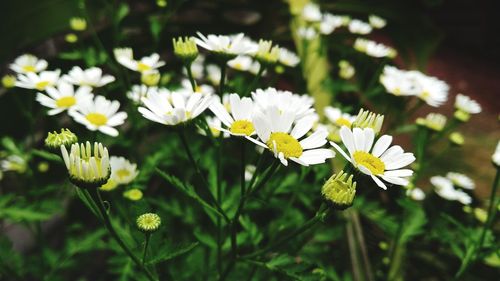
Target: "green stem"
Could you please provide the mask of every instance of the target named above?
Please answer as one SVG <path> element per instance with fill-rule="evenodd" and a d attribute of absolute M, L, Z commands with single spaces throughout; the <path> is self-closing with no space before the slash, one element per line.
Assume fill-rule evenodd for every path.
<path fill-rule="evenodd" d="M 297 229 L 284 236 L 273 243 L 261 249 L 250 254 L 244 256 L 243 258 L 248 259 L 255 257 L 260 256 L 279 247 L 297 236 L 305 232 L 314 226 L 328 213 L 329 209 L 324 202 L 320 207 L 316 215 L 307 221 Z"/>
<path fill-rule="evenodd" d="M 219 94 L 222 99 L 223 93 L 224 95 L 225 80 L 227 64 L 227 61 L 222 61 L 224 62 L 220 64 L 221 72 L 221 74 L 219 86 Z"/>
<path fill-rule="evenodd" d="M 143 253 L 142 264 L 144 265 L 146 263 L 146 259 L 148 247 L 151 235 L 151 233 L 146 233 L 145 236 L 145 243 Z"/>
<path fill-rule="evenodd" d="M 242 96 L 248 96 L 252 90 L 255 86 L 259 79 L 262 77 L 263 73 L 266 69 L 266 67 L 261 64 L 259 65 L 259 69 L 256 76 L 254 77 L 252 81 L 249 85 L 244 92 Z"/>
<path fill-rule="evenodd" d="M 236 259 L 237 253 L 237 224 L 245 199 L 245 142 L 241 140 L 241 148 L 240 146 L 241 153 L 240 182 L 241 186 L 240 191 L 240 199 L 238 207 L 236 212 L 231 222 L 231 244 L 232 256 L 233 260 Z"/>
<path fill-rule="evenodd" d="M 192 63 L 187 63 L 185 66 L 190 82 L 193 92 L 196 92 L 196 83 L 193 76 L 191 66 Z"/>
<path fill-rule="evenodd" d="M 221 187 L 222 168 L 221 161 L 222 151 L 223 135 L 222 131 L 219 137 L 219 141 L 217 147 L 217 155 L 216 166 L 217 170 L 216 179 L 217 177 L 216 184 L 216 203 L 220 205 L 222 192 Z M 216 234 L 217 244 L 217 268 L 220 278 L 224 277 L 222 266 L 222 224 L 219 216 L 217 219 L 217 230 Z M 223 74 L 221 74 L 221 83 L 223 83 Z M 221 87 L 221 98 L 222 96 L 222 91 L 223 87 Z M 224 73 L 224 71 L 221 72 Z"/>
<path fill-rule="evenodd" d="M 144 273 L 148 279 L 148 280 L 152 281 L 156 281 L 152 274 L 147 270 L 141 262 L 124 242 L 119 236 L 113 226 L 106 210 L 100 194 L 98 189 L 91 189 L 89 193 L 90 193 L 93 199 L 98 207 L 100 212 L 103 219 L 104 224 L 109 233 L 112 237 L 119 245 L 122 249 L 134 262 Z"/>

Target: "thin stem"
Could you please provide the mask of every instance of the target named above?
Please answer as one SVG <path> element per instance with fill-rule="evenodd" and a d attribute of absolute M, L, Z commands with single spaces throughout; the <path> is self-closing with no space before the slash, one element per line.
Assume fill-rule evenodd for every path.
<path fill-rule="evenodd" d="M 261 64 L 259 65 L 259 69 L 256 75 L 252 81 L 246 89 L 242 96 L 248 96 L 252 90 L 255 86 L 258 81 L 262 76 L 264 72 L 267 67 L 266 67 Z"/>
<path fill-rule="evenodd" d="M 216 203 L 220 205 L 222 192 L 221 187 L 222 167 L 221 162 L 223 137 L 223 133 L 221 131 L 217 148 L 217 155 L 216 164 L 217 172 L 216 179 L 217 177 L 216 184 Z M 217 230 L 216 234 L 217 244 L 217 267 L 219 275 L 221 279 L 224 277 L 222 266 L 222 224 L 219 216 L 217 219 Z M 223 74 L 221 74 L 221 83 L 223 83 Z M 222 95 L 222 86 L 221 88 L 221 97 Z"/>
<path fill-rule="evenodd" d="M 104 224 L 109 233 L 119 245 L 122 249 L 134 262 L 144 273 L 150 281 L 156 281 L 152 274 L 147 270 L 141 262 L 123 241 L 119 236 L 113 226 L 108 215 L 98 189 L 91 189 L 89 193 L 91 194 L 94 201 L 98 201 L 96 203 L 103 219 Z"/>
<path fill-rule="evenodd" d="M 186 63 L 185 66 L 190 82 L 193 92 L 196 92 L 196 83 L 193 76 L 191 67 L 192 63 Z"/>
<path fill-rule="evenodd" d="M 219 86 L 219 94 L 221 98 L 224 93 L 225 80 L 226 72 L 227 63 L 225 60 L 220 66 L 221 70 L 221 74 Z"/>
<path fill-rule="evenodd" d="M 279 247 L 287 242 L 292 239 L 308 230 L 314 226 L 318 222 L 328 213 L 329 209 L 325 204 L 322 204 L 319 209 L 315 216 L 307 221 L 297 229 L 284 236 L 273 243 L 253 253 L 244 256 L 243 258 L 247 259 L 259 256 L 264 254 Z"/>
<path fill-rule="evenodd" d="M 373 281 L 374 279 L 369 258 L 368 257 L 368 253 L 361 226 L 358 213 L 356 211 L 352 211 L 353 224 L 355 232 L 360 248 L 363 260 L 364 268 L 366 276 L 369 281 Z"/>
<path fill-rule="evenodd" d="M 241 140 L 241 146 L 240 148 L 241 152 L 240 183 L 241 185 L 240 190 L 240 201 L 236 212 L 231 222 L 231 242 L 232 258 L 236 260 L 237 252 L 237 224 L 241 210 L 244 204 L 245 198 L 245 142 Z"/>
<path fill-rule="evenodd" d="M 148 247 L 151 235 L 151 233 L 145 233 L 145 243 L 143 253 L 142 264 L 144 265 L 146 263 L 146 259 Z"/>

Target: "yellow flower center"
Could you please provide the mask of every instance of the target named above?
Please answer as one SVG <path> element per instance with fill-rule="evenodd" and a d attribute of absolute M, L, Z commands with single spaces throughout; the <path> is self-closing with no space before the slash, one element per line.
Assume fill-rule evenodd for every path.
<path fill-rule="evenodd" d="M 151 69 L 152 68 L 148 65 L 144 63 L 140 62 L 138 62 L 137 67 L 137 69 L 141 72 L 147 71 Z"/>
<path fill-rule="evenodd" d="M 295 158 L 302 156 L 303 150 L 299 142 L 295 138 L 290 135 L 286 133 L 280 132 L 276 132 L 271 134 L 269 139 L 266 143 L 269 148 L 274 151 L 275 146 L 278 153 L 282 153 L 286 158 L 293 157 L 297 157 Z"/>
<path fill-rule="evenodd" d="M 230 131 L 235 134 L 245 135 L 249 136 L 250 135 L 254 132 L 254 127 L 252 123 L 250 121 L 246 120 L 238 120 L 234 122 L 233 122 L 230 128 Z"/>
<path fill-rule="evenodd" d="M 86 119 L 92 124 L 96 126 L 101 126 L 106 124 L 108 120 L 106 116 L 100 113 L 90 113 L 86 115 Z"/>
<path fill-rule="evenodd" d="M 239 70 L 243 70 L 243 67 L 241 63 L 235 63 L 234 66 L 235 69 Z"/>
<path fill-rule="evenodd" d="M 68 108 L 72 106 L 76 103 L 76 99 L 72 96 L 66 96 L 68 97 L 63 97 L 58 99 L 56 102 L 56 106 L 60 108 Z"/>
<path fill-rule="evenodd" d="M 40 90 L 44 90 L 50 83 L 49 81 L 41 81 L 37 83 L 36 82 L 35 87 L 36 89 L 42 91 Z"/>
<path fill-rule="evenodd" d="M 121 169 L 117 171 L 116 174 L 120 179 L 122 179 L 129 176 L 131 174 L 129 170 L 125 169 Z"/>
<path fill-rule="evenodd" d="M 384 162 L 379 159 L 381 158 L 376 157 L 369 153 L 362 151 L 356 151 L 353 155 L 354 161 L 355 161 L 357 165 L 361 165 L 368 169 L 373 175 L 376 175 L 383 174 L 385 170 L 385 166 Z"/>
<path fill-rule="evenodd" d="M 351 127 L 351 123 L 348 119 L 341 117 L 336 120 L 336 124 L 340 127 L 344 126 Z"/>
<path fill-rule="evenodd" d="M 29 65 L 25 65 L 27 66 L 23 66 L 22 69 L 26 72 L 35 72 L 36 68 L 35 70 L 35 66 Z"/>
<path fill-rule="evenodd" d="M 425 91 L 421 93 L 420 97 L 423 99 L 427 99 L 430 95 L 431 94 L 427 91 Z"/>
<path fill-rule="evenodd" d="M 198 93 L 202 93 L 202 87 L 198 85 L 196 85 L 195 88 L 195 92 Z"/>

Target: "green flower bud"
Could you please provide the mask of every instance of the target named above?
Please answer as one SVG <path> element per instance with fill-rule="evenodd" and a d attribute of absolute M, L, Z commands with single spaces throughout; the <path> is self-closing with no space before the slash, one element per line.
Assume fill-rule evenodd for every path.
<path fill-rule="evenodd" d="M 329 203 L 333 205 L 333 208 L 340 210 L 344 210 L 352 205 L 355 196 L 356 190 L 356 182 L 353 182 L 353 175 L 350 175 L 342 171 L 338 174 L 333 174 L 325 183 L 322 188 L 322 195 Z"/>
<path fill-rule="evenodd" d="M 157 231 L 161 224 L 161 219 L 157 214 L 151 213 L 146 213 L 139 216 L 136 221 L 137 226 L 142 232 L 151 233 Z"/>
<path fill-rule="evenodd" d="M 14 75 L 6 75 L 2 77 L 2 84 L 4 88 L 13 88 L 15 86 L 16 78 Z"/>
<path fill-rule="evenodd" d="M 449 135 L 449 139 L 452 144 L 458 146 L 462 146 L 464 143 L 465 142 L 464 137 L 461 133 L 457 132 L 454 132 Z"/>
<path fill-rule="evenodd" d="M 470 118 L 470 114 L 467 112 L 460 110 L 456 110 L 454 113 L 454 118 L 462 122 L 467 122 Z"/>
<path fill-rule="evenodd" d="M 142 191 L 136 188 L 132 189 L 131 189 L 124 192 L 123 195 L 126 198 L 132 201 L 137 201 L 143 198 L 143 194 Z"/>
<path fill-rule="evenodd" d="M 161 76 L 159 72 L 155 71 L 150 71 L 148 72 L 143 72 L 141 75 L 141 82 L 146 85 L 150 87 L 157 86 L 160 80 Z"/>
<path fill-rule="evenodd" d="M 60 134 L 55 131 L 53 133 L 49 132 L 48 135 L 45 140 L 45 146 L 49 149 L 53 151 L 59 151 L 59 150 L 61 146 L 62 145 L 66 147 L 70 147 L 73 143 L 74 145 L 78 140 L 77 136 L 68 129 L 62 128 Z"/>
<path fill-rule="evenodd" d="M 173 42 L 174 54 L 186 63 L 189 64 L 193 62 L 199 54 L 197 46 L 193 37 L 186 37 L 184 38 L 180 37 L 176 40 L 174 37 Z"/>
<path fill-rule="evenodd" d="M 158 7 L 165 8 L 167 5 L 167 1 L 165 0 L 157 0 L 156 2 Z"/>
<path fill-rule="evenodd" d="M 375 134 L 379 133 L 382 127 L 384 119 L 384 115 L 374 113 L 366 110 L 360 109 L 360 110 L 357 116 L 353 122 L 352 125 L 353 128 L 357 127 L 360 128 L 371 128 L 374 130 Z"/>
<path fill-rule="evenodd" d="M 74 17 L 70 19 L 70 26 L 72 30 L 78 31 L 82 31 L 86 29 L 87 27 L 87 23 L 85 19 L 83 18 L 78 17 Z"/>
<path fill-rule="evenodd" d="M 70 33 L 65 36 L 65 41 L 69 43 L 74 43 L 78 41 L 78 37 L 77 35 L 73 33 Z"/>
<path fill-rule="evenodd" d="M 50 167 L 48 162 L 44 161 L 43 161 L 38 164 L 37 168 L 39 172 L 44 173 L 48 171 Z"/>
<path fill-rule="evenodd" d="M 430 113 L 425 117 L 427 118 L 417 118 L 416 123 L 418 125 L 423 126 L 431 130 L 438 132 L 442 130 L 443 130 L 447 120 L 446 116 L 443 115 L 438 113 Z"/>

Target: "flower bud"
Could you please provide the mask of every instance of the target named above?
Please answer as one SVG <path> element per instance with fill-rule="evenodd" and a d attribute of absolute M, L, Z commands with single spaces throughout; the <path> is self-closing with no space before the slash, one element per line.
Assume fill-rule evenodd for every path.
<path fill-rule="evenodd" d="M 84 18 L 74 17 L 70 19 L 70 26 L 72 30 L 78 31 L 82 31 L 86 29 L 87 27 L 87 23 L 85 19 Z"/>
<path fill-rule="evenodd" d="M 13 88 L 15 86 L 16 78 L 14 75 L 6 75 L 2 77 L 2 84 L 4 88 Z"/>
<path fill-rule="evenodd" d="M 417 118 L 416 123 L 418 125 L 426 127 L 431 130 L 438 132 L 442 130 L 443 130 L 444 127 L 446 123 L 447 119 L 444 115 L 437 113 L 430 113 L 425 117 L 427 118 Z"/>
<path fill-rule="evenodd" d="M 449 135 L 449 141 L 450 141 L 452 145 L 458 146 L 462 146 L 464 143 L 465 142 L 464 137 L 461 133 L 457 132 L 454 132 Z"/>
<path fill-rule="evenodd" d="M 332 175 L 325 183 L 322 188 L 322 195 L 329 203 L 333 205 L 333 208 L 340 210 L 344 210 L 352 205 L 355 196 L 356 190 L 356 182 L 353 182 L 353 175 L 350 175 L 341 171 L 339 172 L 341 173 Z"/>
<path fill-rule="evenodd" d="M 193 37 L 184 37 L 186 38 L 179 37 L 176 41 L 175 37 L 173 40 L 174 54 L 181 59 L 185 63 L 189 64 L 193 62 L 199 54 L 197 46 Z"/>
<path fill-rule="evenodd" d="M 49 149 L 53 151 L 55 151 L 59 150 L 61 146 L 64 146 L 69 148 L 72 144 L 75 144 L 78 140 L 77 136 L 68 129 L 62 128 L 60 133 L 55 132 L 49 132 L 48 135 L 45 140 L 45 146 Z"/>
<path fill-rule="evenodd" d="M 470 118 L 470 113 L 467 112 L 462 110 L 456 110 L 454 113 L 454 118 L 462 122 L 467 122 Z"/>
<path fill-rule="evenodd" d="M 132 201 L 137 201 L 143 198 L 143 194 L 141 190 L 136 188 L 134 188 L 129 190 L 128 190 L 123 193 L 123 196 L 128 199 Z"/>
<path fill-rule="evenodd" d="M 360 110 L 358 114 L 352 124 L 352 127 L 365 128 L 371 128 L 374 130 L 375 134 L 379 133 L 382 127 L 384 119 L 384 115 L 374 113 L 367 110 L 360 109 Z"/>
<path fill-rule="evenodd" d="M 152 87 L 157 86 L 160 80 L 161 76 L 159 72 L 157 71 L 149 71 L 147 72 L 143 72 L 141 75 L 141 82 L 147 86 Z"/>
<path fill-rule="evenodd" d="M 254 57 L 259 62 L 264 65 L 267 65 L 274 64 L 278 61 L 279 57 L 279 53 L 280 51 L 279 46 L 272 46 L 272 41 L 260 40 L 259 42 L 257 51 Z"/>
<path fill-rule="evenodd" d="M 70 33 L 65 36 L 65 41 L 69 43 L 74 43 L 78 41 L 78 37 L 77 35 L 73 33 Z"/>
<path fill-rule="evenodd" d="M 157 214 L 151 213 L 146 213 L 139 216 L 136 221 L 137 226 L 142 232 L 149 233 L 155 232 L 160 227 L 161 223 L 161 219 Z"/>

